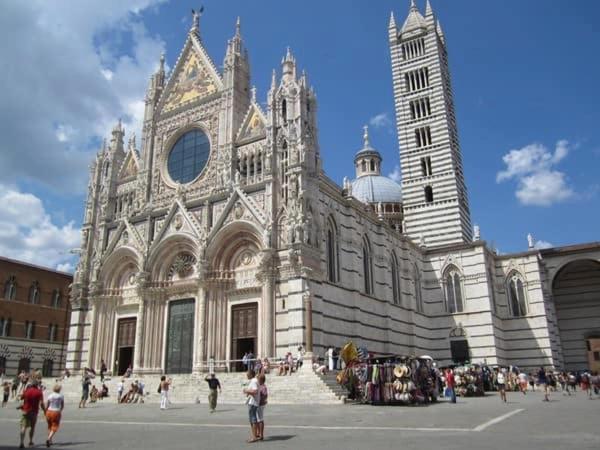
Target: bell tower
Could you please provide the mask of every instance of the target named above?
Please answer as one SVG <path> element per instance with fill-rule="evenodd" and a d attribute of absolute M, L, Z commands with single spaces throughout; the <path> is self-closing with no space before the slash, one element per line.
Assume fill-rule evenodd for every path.
<path fill-rule="evenodd" d="M 445 37 L 428 0 L 425 16 L 420 13 L 414 0 L 411 0 L 408 16 L 399 29 L 392 13 L 389 24 L 389 40 L 391 55 L 394 95 L 400 153 L 405 231 L 410 238 L 427 246 L 434 246 L 471 241 L 472 235 L 470 214 L 455 116 Z"/>

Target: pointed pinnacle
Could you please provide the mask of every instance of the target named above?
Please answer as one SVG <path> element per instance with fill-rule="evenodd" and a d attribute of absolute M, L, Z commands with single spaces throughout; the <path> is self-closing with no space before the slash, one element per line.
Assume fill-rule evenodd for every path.
<path fill-rule="evenodd" d="M 411 10 L 415 9 L 413 10 L 418 10 L 417 6 L 416 5 L 415 0 L 411 0 L 410 8 Z"/>
<path fill-rule="evenodd" d="M 236 36 L 238 36 L 242 33 L 240 33 L 241 27 L 241 21 L 239 16 L 238 15 L 236 22 Z"/>
<path fill-rule="evenodd" d="M 164 70 L 165 58 L 165 52 L 163 51 L 160 56 L 160 70 L 162 71 Z"/>
<path fill-rule="evenodd" d="M 254 103 L 256 103 L 256 93 L 257 91 L 256 86 L 252 86 L 251 91 L 251 101 Z"/>
<path fill-rule="evenodd" d="M 368 148 L 370 146 L 369 139 L 368 129 L 368 125 L 364 125 L 363 128 L 364 133 L 363 131 L 364 148 Z"/>
<path fill-rule="evenodd" d="M 434 15 L 433 14 L 433 10 L 430 3 L 430 0 L 427 0 L 426 3 L 426 16 Z"/>
<path fill-rule="evenodd" d="M 272 73 L 271 87 L 273 90 L 276 86 L 276 70 L 274 69 L 273 68 Z"/>
<path fill-rule="evenodd" d="M 390 15 L 389 26 L 390 28 L 395 27 L 396 27 L 395 19 L 393 11 L 392 11 Z"/>

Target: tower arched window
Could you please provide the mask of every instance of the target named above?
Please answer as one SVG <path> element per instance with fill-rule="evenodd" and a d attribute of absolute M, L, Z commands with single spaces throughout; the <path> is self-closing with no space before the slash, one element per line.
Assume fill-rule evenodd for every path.
<path fill-rule="evenodd" d="M 460 273 L 456 267 L 452 266 L 445 271 L 444 282 L 446 305 L 447 312 L 451 313 L 462 312 L 464 309 L 464 301 L 463 297 Z"/>
<path fill-rule="evenodd" d="M 370 296 L 373 292 L 373 282 L 372 259 L 371 248 L 368 240 L 364 237 L 362 250 L 363 258 L 363 270 L 364 292 Z"/>
<path fill-rule="evenodd" d="M 283 99 L 281 103 L 281 111 L 282 117 L 284 122 L 287 121 L 287 104 L 286 99 Z"/>
<path fill-rule="evenodd" d="M 392 287 L 393 303 L 398 305 L 402 303 L 401 298 L 401 286 L 400 273 L 398 261 L 395 253 L 392 253 L 391 258 L 391 267 Z"/>
<path fill-rule="evenodd" d="M 329 219 L 327 225 L 326 240 L 327 262 L 327 272 L 328 280 L 334 283 L 339 281 L 339 254 L 338 249 L 337 228 L 333 219 Z"/>
<path fill-rule="evenodd" d="M 422 313 L 424 311 L 422 298 L 421 283 L 421 278 L 420 271 L 415 263 L 413 266 L 413 275 L 414 289 L 415 307 L 417 312 Z"/>
<path fill-rule="evenodd" d="M 521 274 L 515 271 L 508 277 L 507 284 L 507 289 L 509 301 L 509 306 L 513 317 L 521 317 L 526 316 L 528 312 L 527 303 L 524 280 Z"/>
<path fill-rule="evenodd" d="M 29 291 L 29 303 L 34 304 L 39 304 L 40 294 L 40 292 L 39 283 L 36 281 L 32 283 L 32 284 Z"/>
<path fill-rule="evenodd" d="M 16 278 L 14 275 L 9 277 L 7 281 L 5 282 L 4 291 L 4 298 L 8 300 L 14 300 L 16 297 L 16 289 L 17 287 Z"/>
<path fill-rule="evenodd" d="M 430 185 L 426 185 L 424 189 L 425 201 L 427 203 L 432 203 L 434 200 L 433 194 L 433 190 L 431 186 Z"/>

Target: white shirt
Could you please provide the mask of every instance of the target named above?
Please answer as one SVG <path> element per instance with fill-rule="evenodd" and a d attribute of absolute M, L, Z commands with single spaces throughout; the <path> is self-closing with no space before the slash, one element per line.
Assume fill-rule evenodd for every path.
<path fill-rule="evenodd" d="M 60 411 L 62 408 L 63 403 L 64 405 L 64 398 L 63 394 L 54 392 L 53 393 L 49 395 L 47 399 L 48 405 L 48 410 L 53 411 Z"/>
<path fill-rule="evenodd" d="M 251 395 L 248 398 L 247 403 L 252 406 L 260 406 L 260 401 L 259 384 L 257 378 L 255 377 L 250 380 L 248 385 L 247 388 L 249 390 L 255 390 L 257 394 Z"/>
<path fill-rule="evenodd" d="M 124 388 L 124 384 L 121 380 L 121 382 L 119 382 L 117 386 L 117 390 L 120 392 L 122 392 Z"/>
<path fill-rule="evenodd" d="M 524 373 L 520 373 L 518 376 L 520 382 L 524 382 L 527 381 L 527 375 Z"/>
<path fill-rule="evenodd" d="M 501 372 L 499 372 L 497 376 L 497 383 L 500 384 L 505 384 L 505 377 L 503 373 Z"/>

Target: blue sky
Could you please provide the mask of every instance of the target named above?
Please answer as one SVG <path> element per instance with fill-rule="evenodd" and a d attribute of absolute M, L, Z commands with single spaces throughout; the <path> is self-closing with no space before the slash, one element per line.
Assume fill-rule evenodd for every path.
<path fill-rule="evenodd" d="M 541 243 L 558 245 L 599 240 L 600 200 L 600 142 L 599 121 L 600 39 L 600 3 L 593 1 L 521 1 L 432 0 L 432 5 L 447 38 L 456 111 L 473 222 L 481 226 L 482 237 L 503 252 L 526 250 L 528 231 Z M 0 94 L 0 114 L 9 136 L 0 144 L 0 254 L 70 270 L 74 259 L 66 252 L 77 244 L 89 164 L 102 137 L 118 117 L 123 117 L 128 131 L 139 128 L 140 107 L 149 75 L 156 66 L 161 50 L 166 51 L 168 65 L 173 66 L 190 26 L 190 9 L 200 4 L 181 1 L 92 1 L 83 6 L 69 1 L 33 4 L 15 1 L 4 4 L 5 14 L 0 14 L 0 34 L 5 34 L 0 51 L 1 60 L 13 62 L 0 81 L 11 89 Z M 273 67 L 277 69 L 287 46 L 291 47 L 300 67 L 305 69 L 317 93 L 320 146 L 326 171 L 336 182 L 353 175 L 353 155 L 361 145 L 362 124 L 371 122 L 371 141 L 384 157 L 384 173 L 392 173 L 398 164 L 387 27 L 391 10 L 400 25 L 407 16 L 409 1 L 304 1 L 301 8 L 289 8 L 279 1 L 205 1 L 200 34 L 216 66 L 220 65 L 237 16 L 241 16 L 243 37 L 250 55 L 252 80 L 264 102 Z M 423 12 L 425 0 L 416 2 Z"/>

